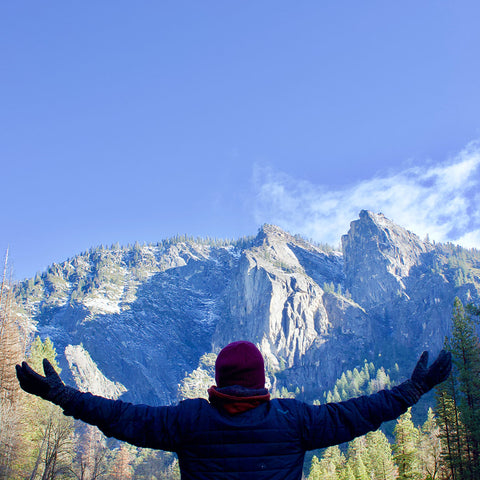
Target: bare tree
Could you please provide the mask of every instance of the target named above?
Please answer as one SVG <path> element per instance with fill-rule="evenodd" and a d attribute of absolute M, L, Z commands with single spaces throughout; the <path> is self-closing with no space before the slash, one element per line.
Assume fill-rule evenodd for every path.
<path fill-rule="evenodd" d="M 114 462 L 112 466 L 111 473 L 111 480 L 128 480 L 132 479 L 133 475 L 133 469 L 131 463 L 133 459 L 131 454 L 126 444 L 122 444 L 117 451 L 115 457 Z"/>
<path fill-rule="evenodd" d="M 16 379 L 15 370 L 15 365 L 24 359 L 26 339 L 18 317 L 14 316 L 12 283 L 7 279 L 7 271 L 8 251 L 7 249 L 0 288 L 0 480 L 11 478 L 19 447 L 21 443 L 22 417 L 22 405 L 20 401 L 20 388 Z"/>
<path fill-rule="evenodd" d="M 95 427 L 88 425 L 82 425 L 77 428 L 76 443 L 76 449 L 77 455 L 72 470 L 72 472 L 78 480 L 97 480 L 105 476 L 107 472 L 107 455 L 109 451 L 107 447 L 104 435 Z"/>

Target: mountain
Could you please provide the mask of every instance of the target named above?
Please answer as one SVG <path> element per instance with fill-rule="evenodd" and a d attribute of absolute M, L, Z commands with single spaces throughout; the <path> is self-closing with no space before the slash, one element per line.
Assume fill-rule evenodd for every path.
<path fill-rule="evenodd" d="M 426 349 L 435 354 L 441 349 L 445 336 L 449 333 L 453 301 L 456 295 L 464 302 L 479 302 L 480 274 L 480 252 L 449 244 L 433 244 L 395 224 L 381 214 L 362 211 L 341 240 L 342 251 L 315 244 L 272 225 L 263 225 L 255 237 L 228 242 L 197 240 L 180 237 L 149 245 L 99 247 L 48 268 L 44 273 L 17 285 L 15 291 L 19 311 L 42 338 L 50 337 L 56 346 L 64 379 L 80 388 L 111 397 L 155 405 L 175 403 L 179 398 L 179 386 L 187 376 L 205 370 L 201 360 L 233 340 L 247 339 L 257 344 L 265 356 L 269 381 L 273 389 L 297 390 L 302 398 L 313 400 L 329 389 L 344 370 L 362 366 L 365 359 L 390 370 L 398 363 L 401 374 L 408 375 L 421 351 Z"/>

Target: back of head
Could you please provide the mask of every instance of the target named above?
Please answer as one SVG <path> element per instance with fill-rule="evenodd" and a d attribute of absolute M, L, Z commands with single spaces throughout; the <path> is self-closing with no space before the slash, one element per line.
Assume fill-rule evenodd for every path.
<path fill-rule="evenodd" d="M 228 345 L 221 350 L 217 358 L 215 365 L 215 380 L 219 388 L 236 385 L 254 389 L 260 389 L 265 387 L 265 378 L 264 361 L 261 353 L 253 343 L 246 341 L 236 341 Z"/>

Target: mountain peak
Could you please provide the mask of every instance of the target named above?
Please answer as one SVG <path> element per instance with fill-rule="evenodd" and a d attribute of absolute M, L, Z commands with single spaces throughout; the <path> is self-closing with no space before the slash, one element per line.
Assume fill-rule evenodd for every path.
<path fill-rule="evenodd" d="M 389 219 L 382 213 L 376 213 L 366 210 L 362 210 L 359 215 L 359 220 L 351 222 L 349 233 L 343 237 L 349 236 L 352 230 L 359 232 L 368 233 L 370 240 L 374 239 L 377 243 L 381 250 L 385 250 L 393 247 L 396 252 L 408 243 L 409 250 L 412 249 L 416 254 L 424 253 L 432 248 L 430 244 L 421 240 L 418 236 L 405 228 L 400 226 Z"/>
<path fill-rule="evenodd" d="M 290 241 L 294 238 L 278 226 L 271 224 L 265 224 L 260 227 L 256 240 L 260 243 L 269 243 L 281 241 L 281 242 Z"/>
<path fill-rule="evenodd" d="M 363 302 L 368 301 L 380 302 L 386 301 L 385 294 L 404 290 L 403 278 L 407 277 L 412 267 L 419 264 L 423 256 L 433 248 L 430 244 L 421 240 L 418 236 L 388 219 L 381 213 L 376 214 L 370 211 L 362 210 L 359 215 L 359 219 L 351 222 L 348 234 L 342 237 L 342 243 L 347 276 L 353 284 L 357 285 L 356 299 Z M 370 299 L 364 298 L 364 294 Z M 389 284 L 389 288 L 384 287 Z"/>

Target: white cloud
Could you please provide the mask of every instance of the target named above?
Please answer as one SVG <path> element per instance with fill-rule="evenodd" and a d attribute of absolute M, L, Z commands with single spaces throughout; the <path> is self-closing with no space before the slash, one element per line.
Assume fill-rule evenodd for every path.
<path fill-rule="evenodd" d="M 480 248 L 480 214 L 477 207 L 480 199 L 480 177 L 478 173 L 480 162 L 480 144 L 475 142 L 470 144 L 454 158 L 442 164 L 412 167 L 390 175 L 368 179 L 341 189 L 330 189 L 325 185 L 316 185 L 309 182 L 297 180 L 281 172 L 276 172 L 269 168 L 257 167 L 254 175 L 256 190 L 255 219 L 257 223 L 274 223 L 293 233 L 301 233 L 316 240 L 338 245 L 341 235 L 348 231 L 350 222 L 358 217 L 359 211 L 363 209 L 384 213 L 387 217 L 422 237 L 428 234 L 430 239 L 442 242 L 451 241 L 469 247 Z"/>
<path fill-rule="evenodd" d="M 468 232 L 462 236 L 457 240 L 457 243 L 467 248 L 480 248 L 480 229 L 476 229 L 476 230 Z"/>

